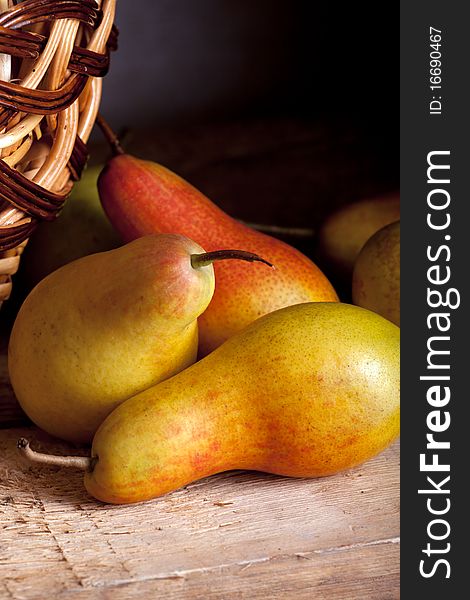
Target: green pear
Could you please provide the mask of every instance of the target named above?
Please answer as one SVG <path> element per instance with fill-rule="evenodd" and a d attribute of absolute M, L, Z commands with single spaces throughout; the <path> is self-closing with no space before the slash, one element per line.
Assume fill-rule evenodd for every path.
<path fill-rule="evenodd" d="M 184 236 L 167 234 L 147 236 L 114 250 L 91 255 L 72 262 L 53 272 L 36 286 L 22 305 L 13 327 L 9 347 L 9 370 L 12 386 L 20 404 L 32 421 L 52 435 L 75 442 L 89 442 L 103 419 L 123 400 L 182 370 L 196 360 L 198 338 L 197 319 L 211 301 L 215 285 L 212 261 L 222 258 L 258 259 L 236 251 L 207 253 L 198 245 Z"/>
<path fill-rule="evenodd" d="M 399 326 L 400 322 L 400 222 L 398 221 L 383 228 L 373 235 L 364 246 L 356 260 L 353 273 L 352 286 L 352 296 L 354 304 L 376 312 Z"/>
<path fill-rule="evenodd" d="M 25 250 L 22 261 L 21 277 L 30 289 L 46 276 L 60 267 L 74 260 L 87 255 L 116 248 L 123 242 L 108 220 L 100 203 L 97 186 L 97 180 L 103 166 L 94 166 L 86 169 L 80 181 L 76 183 L 59 216 L 55 221 L 42 223 L 32 236 Z"/>

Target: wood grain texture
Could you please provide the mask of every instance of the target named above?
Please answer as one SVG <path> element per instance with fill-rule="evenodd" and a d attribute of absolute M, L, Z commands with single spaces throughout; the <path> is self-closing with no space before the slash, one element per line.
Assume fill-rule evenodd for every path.
<path fill-rule="evenodd" d="M 397 444 L 359 468 L 332 477 L 313 480 L 296 480 L 255 473 L 230 472 L 197 482 L 157 500 L 130 506 L 108 506 L 95 501 L 83 490 L 82 473 L 28 465 L 16 452 L 16 439 L 23 435 L 32 439 L 34 448 L 46 451 L 81 454 L 86 448 L 74 448 L 56 441 L 34 428 L 4 430 L 0 432 L 1 473 L 0 506 L 2 533 L 0 556 L 0 598 L 28 599 L 59 598 L 151 598 L 186 599 L 277 598 L 398 599 L 399 561 L 399 448 Z"/>

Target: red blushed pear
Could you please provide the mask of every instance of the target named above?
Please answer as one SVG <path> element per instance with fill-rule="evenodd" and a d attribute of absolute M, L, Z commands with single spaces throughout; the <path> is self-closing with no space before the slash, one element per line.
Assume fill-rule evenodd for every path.
<path fill-rule="evenodd" d="M 254 265 L 248 274 L 240 264 L 215 264 L 216 290 L 209 307 L 199 319 L 199 355 L 206 355 L 258 317 L 287 306 L 312 301 L 337 302 L 338 298 L 330 282 L 315 264 L 297 250 L 281 241 L 247 227 L 225 213 L 189 183 L 161 165 L 125 154 L 108 126 L 100 120 L 101 125 L 116 151 L 99 177 L 98 186 L 103 207 L 110 220 L 126 242 L 150 233 L 178 233 L 189 237 L 209 251 L 223 247 L 238 247 L 260 255 L 275 266 L 275 270 L 267 270 L 260 265 Z"/>

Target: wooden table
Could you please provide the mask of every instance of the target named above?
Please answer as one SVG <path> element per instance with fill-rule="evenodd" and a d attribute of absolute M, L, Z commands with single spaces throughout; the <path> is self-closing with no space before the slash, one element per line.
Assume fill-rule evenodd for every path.
<path fill-rule="evenodd" d="M 67 454 L 79 450 L 55 441 L 28 424 L 13 397 L 7 376 L 5 335 L 0 341 L 0 504 L 2 533 L 0 543 L 0 597 L 18 600 L 57 598 L 68 600 L 109 599 L 239 599 L 391 600 L 399 597 L 399 448 L 398 443 L 364 465 L 349 472 L 318 480 L 296 480 L 255 473 L 231 472 L 200 481 L 157 500 L 132 506 L 106 506 L 95 501 L 86 494 L 80 473 L 25 464 L 16 451 L 16 441 L 21 435 L 31 439 L 36 449 Z M 289 122 L 261 122 L 166 132 L 160 130 L 142 150 L 142 139 L 129 139 L 129 150 L 162 162 L 187 177 L 227 210 L 248 221 L 315 228 L 331 206 L 391 188 L 396 179 L 388 161 L 377 153 L 377 145 L 342 127 Z M 2 309 L 0 321 L 15 314 L 16 306 L 14 297 Z M 308 238 L 301 248 L 308 253 L 314 245 Z"/>
<path fill-rule="evenodd" d="M 399 598 L 399 443 L 361 467 L 335 476 L 314 480 L 297 480 L 256 473 L 231 472 L 200 481 L 157 500 L 130 506 L 109 506 L 98 503 L 88 496 L 83 486 L 81 473 L 28 465 L 17 453 L 16 442 L 21 435 L 30 438 L 37 449 L 67 453 L 80 450 L 54 440 L 32 426 L 7 427 L 20 424 L 22 416 L 9 389 L 6 372 L 6 361 L 3 353 L 0 372 L 1 406 L 0 417 L 7 428 L 0 430 L 0 507 L 2 532 L 0 546 L 0 597 L 18 600 L 61 598 L 69 600 L 150 598 L 185 599 L 286 599 L 382 600 Z"/>

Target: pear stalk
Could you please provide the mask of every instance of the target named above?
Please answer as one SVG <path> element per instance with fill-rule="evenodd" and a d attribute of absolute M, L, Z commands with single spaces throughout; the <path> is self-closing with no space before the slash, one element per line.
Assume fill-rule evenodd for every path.
<path fill-rule="evenodd" d="M 249 262 L 261 262 L 274 269 L 274 265 L 256 254 L 241 250 L 219 250 L 210 252 L 198 254 L 191 254 L 191 266 L 196 269 L 209 265 L 216 261 L 230 259 L 243 260 Z"/>
<path fill-rule="evenodd" d="M 121 145 L 117 134 L 113 131 L 111 127 L 101 114 L 98 114 L 96 118 L 96 122 L 101 130 L 106 140 L 110 145 L 114 156 L 125 154 L 124 150 Z"/>
<path fill-rule="evenodd" d="M 31 449 L 29 441 L 24 438 L 20 438 L 17 443 L 17 447 L 22 455 L 24 457 L 31 462 L 51 466 L 69 467 L 91 472 L 96 464 L 97 458 L 74 456 L 65 456 L 51 455 L 35 451 Z"/>

